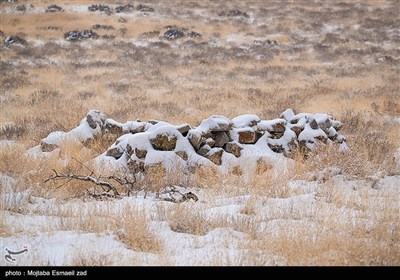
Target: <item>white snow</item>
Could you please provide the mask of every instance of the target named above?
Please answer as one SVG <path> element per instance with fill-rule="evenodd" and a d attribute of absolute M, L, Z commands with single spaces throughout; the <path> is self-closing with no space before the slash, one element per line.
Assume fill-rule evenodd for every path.
<path fill-rule="evenodd" d="M 261 119 L 256 115 L 250 114 L 246 114 L 233 118 L 232 120 L 233 126 L 236 128 L 240 128 L 254 125 L 261 121 Z"/>

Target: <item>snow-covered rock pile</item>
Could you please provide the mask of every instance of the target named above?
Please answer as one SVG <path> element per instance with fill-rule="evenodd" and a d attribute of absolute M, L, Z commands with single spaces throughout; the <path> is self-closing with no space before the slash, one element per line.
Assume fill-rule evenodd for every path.
<path fill-rule="evenodd" d="M 64 35 L 64 39 L 68 41 L 75 41 L 93 38 L 93 39 L 97 39 L 99 37 L 98 34 L 97 34 L 91 30 L 81 30 L 83 31 L 78 30 L 75 30 L 67 32 Z"/>
<path fill-rule="evenodd" d="M 42 152 L 49 152 L 59 147 L 63 140 L 78 141 L 85 145 L 89 144 L 95 139 L 111 138 L 116 140 L 98 159 L 121 165 L 134 172 L 144 171 L 149 166 L 160 163 L 164 165 L 167 161 L 170 167 L 177 166 L 192 167 L 196 165 L 217 166 L 224 166 L 224 163 L 245 166 L 249 161 L 264 158 L 274 159 L 284 156 L 288 156 L 299 148 L 306 149 L 312 149 L 318 140 L 326 144 L 336 142 L 342 150 L 347 148 L 344 137 L 336 132 L 342 128 L 342 123 L 325 114 L 312 114 L 304 113 L 296 114 L 289 108 L 279 118 L 271 120 L 261 120 L 257 115 L 242 115 L 231 120 L 224 116 L 214 115 L 202 121 L 198 127 L 192 127 L 188 124 L 174 125 L 161 121 L 142 122 L 138 120 L 121 123 L 106 118 L 104 114 L 92 109 L 81 122 L 78 127 L 68 132 L 51 132 L 40 144 Z"/>

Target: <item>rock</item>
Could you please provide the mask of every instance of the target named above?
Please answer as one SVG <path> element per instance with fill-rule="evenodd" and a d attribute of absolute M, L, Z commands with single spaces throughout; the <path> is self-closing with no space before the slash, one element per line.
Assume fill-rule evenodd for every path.
<path fill-rule="evenodd" d="M 211 150 L 211 147 L 207 145 L 203 145 L 197 152 L 199 155 L 205 157 L 207 153 Z"/>
<path fill-rule="evenodd" d="M 297 138 L 302 131 L 304 129 L 300 127 L 295 125 L 295 126 L 290 127 L 291 130 L 295 132 L 296 136 L 297 136 Z"/>
<path fill-rule="evenodd" d="M 40 143 L 40 147 L 43 153 L 44 152 L 50 152 L 58 148 L 59 147 L 55 144 L 46 143 L 46 142 L 42 140 Z"/>
<path fill-rule="evenodd" d="M 245 115 L 238 116 L 232 119 L 232 121 L 233 127 L 238 128 L 251 127 L 256 125 L 261 121 L 259 117 L 256 115 L 247 114 Z"/>
<path fill-rule="evenodd" d="M 186 35 L 185 34 L 183 31 L 176 29 L 170 29 L 166 31 L 163 36 L 167 39 L 169 40 L 173 40 L 177 39 L 182 38 Z"/>
<path fill-rule="evenodd" d="M 97 110 L 90 110 L 86 117 L 86 120 L 89 125 L 92 129 L 96 129 L 98 127 L 96 126 L 103 127 L 104 124 L 106 120 L 106 118 L 104 114 Z"/>
<path fill-rule="evenodd" d="M 207 138 L 205 141 L 205 145 L 206 143 L 209 147 L 213 148 L 215 145 L 215 140 L 212 138 Z"/>
<path fill-rule="evenodd" d="M 190 143 L 196 151 L 199 150 L 201 144 L 202 136 L 198 131 L 192 130 L 188 132 L 188 138 Z"/>
<path fill-rule="evenodd" d="M 186 161 L 188 160 L 188 156 L 186 152 L 184 151 L 179 151 L 175 152 L 175 153 L 184 160 Z"/>
<path fill-rule="evenodd" d="M 135 173 L 144 172 L 145 170 L 145 166 L 144 162 L 135 160 L 129 159 L 127 163 L 128 168 L 131 172 Z"/>
<path fill-rule="evenodd" d="M 230 139 L 226 132 L 213 132 L 214 138 L 214 142 L 215 140 L 214 146 L 217 147 L 221 148 L 227 143 L 231 140 Z"/>
<path fill-rule="evenodd" d="M 151 7 L 146 5 L 140 4 L 137 7 L 137 11 L 144 12 L 154 12 L 154 8 Z"/>
<path fill-rule="evenodd" d="M 289 108 L 290 109 L 285 110 L 280 116 L 280 118 L 284 119 L 289 122 L 295 115 L 294 111 L 293 110 Z"/>
<path fill-rule="evenodd" d="M 114 147 L 107 150 L 106 155 L 109 156 L 116 158 L 114 159 L 119 159 L 123 154 L 124 153 L 120 146 L 116 146 L 118 147 Z"/>
<path fill-rule="evenodd" d="M 239 143 L 244 144 L 253 144 L 255 143 L 257 139 L 255 131 L 253 129 L 249 128 L 248 130 L 243 131 L 239 131 L 238 133 L 239 139 Z"/>
<path fill-rule="evenodd" d="M 247 18 L 250 16 L 245 12 L 241 12 L 240 10 L 236 9 L 232 10 L 229 10 L 231 11 L 225 12 L 223 11 L 218 13 L 219 16 L 234 17 L 243 17 Z"/>
<path fill-rule="evenodd" d="M 267 163 L 264 159 L 260 157 L 257 161 L 257 166 L 255 172 L 258 175 L 265 173 L 265 172 L 270 170 L 274 167 L 269 163 Z"/>
<path fill-rule="evenodd" d="M 143 159 L 145 158 L 147 154 L 147 150 L 143 150 L 141 149 L 135 148 L 135 154 L 139 159 Z"/>
<path fill-rule="evenodd" d="M 221 165 L 222 163 L 222 155 L 224 151 L 223 149 L 219 148 L 213 148 L 206 154 L 206 158 L 210 160 L 212 162 L 217 165 Z"/>
<path fill-rule="evenodd" d="M 126 23 L 127 21 L 125 18 L 121 17 L 118 19 L 118 22 L 122 23 Z"/>
<path fill-rule="evenodd" d="M 98 11 L 100 12 L 104 12 L 111 15 L 112 11 L 110 7 L 106 5 L 96 5 L 94 4 L 90 6 L 89 5 L 88 10 L 92 12 Z"/>
<path fill-rule="evenodd" d="M 284 152 L 284 147 L 283 149 L 282 145 L 278 144 L 274 144 L 268 143 L 269 148 L 274 152 L 276 153 L 280 153 Z"/>
<path fill-rule="evenodd" d="M 334 120 L 333 122 L 332 120 L 332 125 L 333 127 L 337 132 L 342 129 L 343 125 L 340 121 L 338 121 Z"/>
<path fill-rule="evenodd" d="M 104 127 L 106 131 L 107 132 L 114 135 L 121 136 L 123 133 L 123 129 L 121 124 L 119 124 L 116 122 L 108 120 L 106 120 L 105 123 Z"/>
<path fill-rule="evenodd" d="M 145 130 L 145 124 L 143 123 L 141 124 L 134 126 L 136 127 L 131 127 L 129 130 L 130 133 L 132 134 L 141 133 L 139 132 L 144 132 Z"/>
<path fill-rule="evenodd" d="M 19 5 L 14 9 L 17 11 L 21 12 L 25 12 L 29 10 L 31 10 L 35 7 L 31 4 L 26 4 L 28 5 L 21 4 L 23 5 Z"/>
<path fill-rule="evenodd" d="M 183 124 L 179 126 L 178 125 L 177 129 L 184 137 L 187 136 L 188 133 L 191 128 L 188 124 Z"/>
<path fill-rule="evenodd" d="M 129 145 L 131 144 L 127 144 L 125 148 L 125 150 L 128 156 L 131 157 L 134 153 L 134 149 Z M 117 145 L 117 140 L 115 144 Z"/>
<path fill-rule="evenodd" d="M 260 131 L 267 131 L 273 133 L 282 133 L 285 131 L 285 127 L 287 123 L 284 119 L 275 119 L 273 120 L 268 120 L 262 121 L 257 124 L 257 129 Z"/>
<path fill-rule="evenodd" d="M 238 176 L 242 176 L 243 175 L 242 168 L 241 170 L 240 166 L 237 166 L 233 167 L 231 174 L 232 173 L 234 175 Z"/>
<path fill-rule="evenodd" d="M 106 25 L 96 24 L 92 26 L 92 28 L 97 30 L 100 29 L 109 30 L 113 30 L 114 28 L 114 27 L 110 25 Z"/>
<path fill-rule="evenodd" d="M 4 38 L 4 44 L 7 46 L 9 46 L 13 44 L 26 45 L 27 42 L 23 39 L 18 36 L 8 36 Z"/>
<path fill-rule="evenodd" d="M 170 151 L 174 150 L 176 146 L 177 138 L 175 135 L 169 135 L 166 133 L 162 133 L 164 134 L 159 134 L 154 138 L 150 139 L 150 143 L 151 143 L 154 149 L 164 151 Z"/>
<path fill-rule="evenodd" d="M 57 5 L 50 5 L 50 7 L 49 5 L 45 11 L 46 13 L 50 12 L 48 13 L 62 12 L 65 10 L 61 9 L 63 8 Z"/>
<path fill-rule="evenodd" d="M 187 33 L 187 36 L 190 38 L 200 38 L 201 36 L 201 34 L 194 31 L 190 31 L 192 32 Z"/>
<path fill-rule="evenodd" d="M 232 154 L 237 158 L 241 156 L 241 150 L 243 149 L 239 144 L 232 142 L 230 142 L 225 145 L 225 151 Z"/>
<path fill-rule="evenodd" d="M 73 30 L 73 31 L 66 32 L 64 35 L 64 39 L 68 41 L 75 41 L 89 39 L 96 39 L 99 37 L 98 34 L 90 30 L 85 30 L 81 31 L 77 30 Z"/>
<path fill-rule="evenodd" d="M 331 117 L 329 115 L 325 114 L 316 114 L 315 113 L 314 118 L 318 125 L 324 132 L 328 132 L 328 130 L 332 125 Z"/>
<path fill-rule="evenodd" d="M 132 11 L 134 7 L 132 4 L 126 4 L 128 5 L 124 5 L 115 7 L 115 13 L 127 13 L 132 12 Z"/>

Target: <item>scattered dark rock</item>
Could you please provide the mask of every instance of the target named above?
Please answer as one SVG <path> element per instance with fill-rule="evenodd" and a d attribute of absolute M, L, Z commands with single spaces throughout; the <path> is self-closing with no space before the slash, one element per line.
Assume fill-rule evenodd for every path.
<path fill-rule="evenodd" d="M 260 40 L 254 40 L 253 43 L 254 46 L 277 46 L 278 44 L 279 43 L 275 40 L 272 40 L 272 41 L 268 39 L 264 41 Z"/>
<path fill-rule="evenodd" d="M 106 25 L 96 24 L 91 27 L 96 30 L 100 29 L 109 30 L 113 30 L 114 28 L 114 27 L 110 25 Z"/>
<path fill-rule="evenodd" d="M 154 8 L 151 7 L 146 5 L 140 4 L 137 7 L 137 11 L 144 12 L 154 12 Z"/>
<path fill-rule="evenodd" d="M 24 45 L 26 45 L 27 42 L 23 39 L 18 36 L 6 36 L 4 40 L 4 44 L 7 46 L 9 46 L 13 44 Z"/>
<path fill-rule="evenodd" d="M 247 18 L 250 16 L 245 12 L 243 12 L 239 10 L 235 9 L 233 10 L 231 10 L 227 12 L 223 11 L 219 12 L 218 15 L 223 17 L 227 16 L 225 17 L 243 17 Z"/>
<path fill-rule="evenodd" d="M 169 40 L 173 40 L 177 39 L 182 38 L 186 35 L 185 34 L 183 31 L 176 29 L 170 29 L 166 31 L 163 36 L 167 39 Z"/>
<path fill-rule="evenodd" d="M 88 10 L 93 12 L 97 11 L 107 13 L 107 14 L 111 14 L 112 13 L 112 9 L 109 6 L 105 5 L 96 5 L 94 4 L 90 6 L 89 5 Z"/>
<path fill-rule="evenodd" d="M 128 169 L 133 173 L 137 173 L 146 171 L 145 170 L 145 166 L 144 162 L 130 159 L 127 163 Z"/>
<path fill-rule="evenodd" d="M 188 33 L 187 32 L 187 36 L 190 38 L 197 38 L 201 37 L 201 34 L 194 31 L 192 31 Z"/>
<path fill-rule="evenodd" d="M 72 31 L 70 31 L 64 34 L 64 39 L 68 41 L 75 41 L 89 39 L 96 39 L 99 37 L 97 33 L 96 33 L 91 30 L 84 30 L 82 31 L 76 30 Z"/>
<path fill-rule="evenodd" d="M 65 10 L 61 9 L 63 8 L 57 5 L 51 5 L 49 6 L 48 6 L 46 10 L 45 11 L 45 12 L 49 12 L 53 13 L 58 12 L 62 12 Z"/>
<path fill-rule="evenodd" d="M 115 13 L 127 13 L 132 12 L 132 11 L 134 7 L 132 4 L 126 4 L 128 5 L 124 5 L 115 7 Z"/>
<path fill-rule="evenodd" d="M 128 20 L 122 17 L 121 16 L 118 20 L 118 22 L 122 23 L 126 23 L 127 21 Z"/>
<path fill-rule="evenodd" d="M 40 147 L 43 152 L 50 152 L 54 150 L 59 147 L 55 144 L 51 144 L 47 143 L 46 142 L 42 140 L 40 143 Z"/>

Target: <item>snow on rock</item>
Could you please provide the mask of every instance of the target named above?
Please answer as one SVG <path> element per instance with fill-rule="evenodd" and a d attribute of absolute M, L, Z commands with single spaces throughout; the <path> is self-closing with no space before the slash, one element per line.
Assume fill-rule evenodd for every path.
<path fill-rule="evenodd" d="M 261 120 L 257 115 L 247 114 L 246 115 L 242 115 L 234 118 L 232 119 L 233 127 L 238 128 L 251 127 L 255 125 L 261 121 Z"/>
<path fill-rule="evenodd" d="M 261 120 L 258 116 L 249 114 L 238 116 L 231 120 L 225 116 L 213 115 L 202 121 L 198 127 L 192 127 L 188 124 L 174 125 L 163 121 L 155 120 L 144 122 L 139 120 L 122 123 L 109 119 L 102 113 L 92 109 L 76 128 L 68 132 L 53 132 L 41 141 L 40 147 L 42 152 L 49 152 L 57 149 L 62 141 L 77 141 L 88 147 L 93 139 L 100 140 L 104 139 L 114 143 L 101 155 L 94 160 L 100 165 L 115 165 L 135 173 L 140 172 L 155 166 L 161 166 L 166 170 L 172 170 L 181 168 L 189 170 L 197 166 L 210 166 L 224 172 L 229 170 L 229 166 L 239 166 L 243 169 L 256 164 L 261 159 L 267 162 L 273 162 L 280 158 L 284 159 L 281 154 L 288 157 L 299 148 L 312 149 L 316 141 L 320 141 L 326 144 L 337 143 L 341 150 L 347 149 L 344 137 L 336 132 L 342 127 L 342 123 L 325 114 L 294 113 L 292 109 L 287 109 L 277 119 L 269 120 Z"/>

